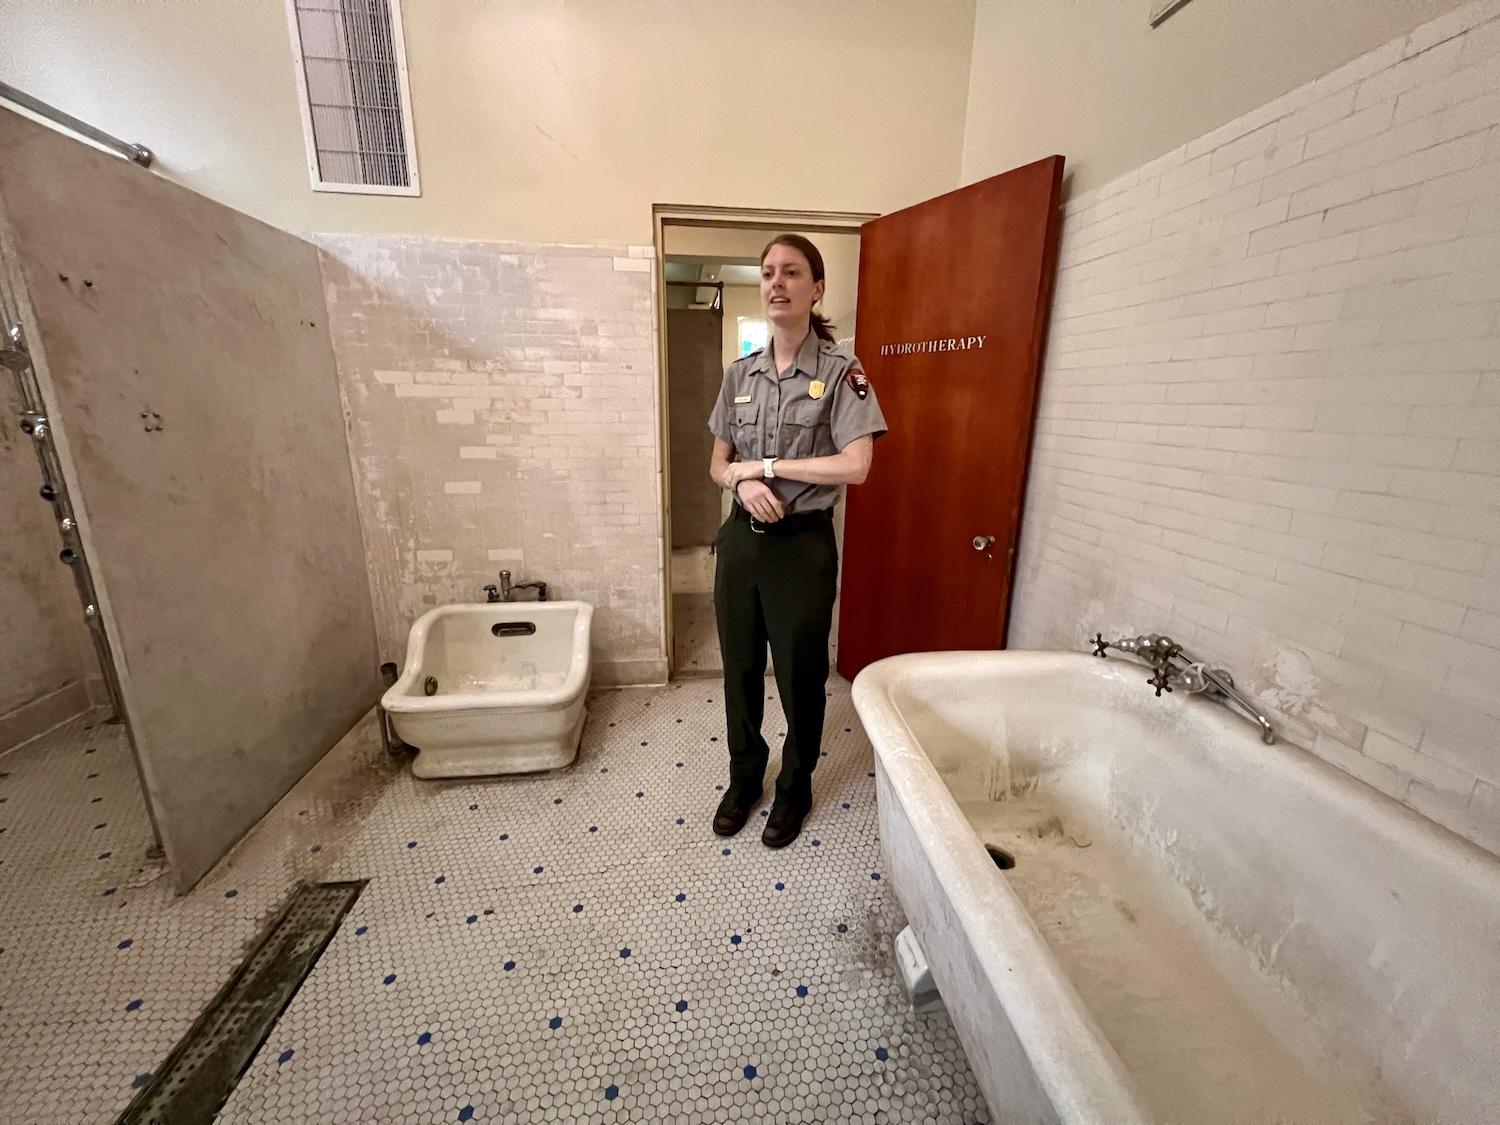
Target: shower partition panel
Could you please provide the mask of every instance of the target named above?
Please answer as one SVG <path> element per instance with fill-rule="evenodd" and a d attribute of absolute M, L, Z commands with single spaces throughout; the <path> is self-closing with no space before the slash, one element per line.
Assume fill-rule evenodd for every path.
<path fill-rule="evenodd" d="M 373 704 L 380 690 L 372 612 L 342 411 L 315 247 L 6 110 L 0 110 L 0 229 L 57 461 L 71 496 L 76 535 L 88 562 L 149 804 L 178 890 L 189 889 Z"/>

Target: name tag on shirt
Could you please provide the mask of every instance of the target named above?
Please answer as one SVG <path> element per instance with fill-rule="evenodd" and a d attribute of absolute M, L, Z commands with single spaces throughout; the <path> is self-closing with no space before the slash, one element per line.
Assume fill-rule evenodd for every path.
<path fill-rule="evenodd" d="M 753 396 L 749 394 L 736 396 L 734 400 L 735 404 L 749 404 L 752 400 Z"/>

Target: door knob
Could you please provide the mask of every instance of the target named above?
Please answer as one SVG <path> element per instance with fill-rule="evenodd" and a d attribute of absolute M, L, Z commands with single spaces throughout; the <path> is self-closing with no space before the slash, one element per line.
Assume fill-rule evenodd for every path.
<path fill-rule="evenodd" d="M 995 540 L 994 536 L 986 535 L 982 535 L 973 537 L 972 544 L 975 551 L 985 551 Z"/>

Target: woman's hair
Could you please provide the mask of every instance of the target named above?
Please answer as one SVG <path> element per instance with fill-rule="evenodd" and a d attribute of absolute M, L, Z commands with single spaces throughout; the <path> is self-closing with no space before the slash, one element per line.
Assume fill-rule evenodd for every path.
<path fill-rule="evenodd" d="M 785 233 L 774 237 L 765 247 L 760 257 L 761 265 L 774 246 L 785 245 L 798 251 L 808 260 L 814 282 L 821 282 L 825 280 L 825 265 L 821 254 L 817 248 L 809 239 L 797 234 Z M 814 334 L 820 339 L 830 342 L 836 342 L 832 331 L 835 326 L 824 316 L 814 311 L 810 315 L 811 327 Z"/>

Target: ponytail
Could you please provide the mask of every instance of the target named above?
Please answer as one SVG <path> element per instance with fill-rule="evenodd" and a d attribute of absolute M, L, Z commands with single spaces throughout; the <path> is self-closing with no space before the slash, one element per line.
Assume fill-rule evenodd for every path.
<path fill-rule="evenodd" d="M 821 253 L 810 240 L 800 235 L 787 233 L 776 236 L 765 246 L 760 257 L 761 264 L 775 245 L 786 245 L 800 252 L 807 259 L 814 282 L 825 282 L 825 264 Z M 836 338 L 833 332 L 835 326 L 828 318 L 817 312 L 810 312 L 811 331 L 817 338 L 836 344 Z"/>

